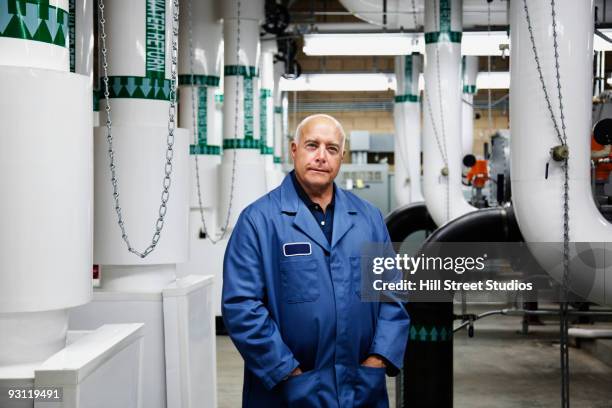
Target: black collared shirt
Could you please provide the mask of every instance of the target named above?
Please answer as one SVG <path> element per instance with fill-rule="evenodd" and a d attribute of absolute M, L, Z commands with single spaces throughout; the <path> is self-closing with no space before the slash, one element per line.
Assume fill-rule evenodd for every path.
<path fill-rule="evenodd" d="M 295 175 L 295 171 L 291 171 L 290 175 L 295 189 L 298 195 L 313 215 L 318 225 L 319 225 L 328 241 L 331 244 L 333 228 L 335 186 L 334 184 L 334 194 L 332 195 L 332 199 L 325 211 L 324 211 L 319 204 L 313 202 L 308 196 L 299 183 Z"/>

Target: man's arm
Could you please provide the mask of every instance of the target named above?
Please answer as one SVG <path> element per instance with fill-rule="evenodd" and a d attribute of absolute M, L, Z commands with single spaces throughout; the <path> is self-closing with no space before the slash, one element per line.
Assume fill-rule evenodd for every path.
<path fill-rule="evenodd" d="M 370 358 L 382 357 L 386 366 L 388 375 L 392 376 L 397 375 L 403 364 L 403 360 L 409 333 L 410 321 L 409 315 L 400 300 L 393 302 L 381 302 L 379 310 L 377 325 L 373 342 L 370 349 Z M 380 220 L 378 235 L 382 238 L 384 249 L 384 256 L 394 257 L 395 255 L 389 235 L 381 213 L 377 212 Z M 401 279 L 401 275 L 395 278 Z"/>
<path fill-rule="evenodd" d="M 261 380 L 266 388 L 270 389 L 293 372 L 299 365 L 292 353 L 282 339 L 276 323 L 271 319 L 267 308 L 263 301 L 265 297 L 265 286 L 261 247 L 252 220 L 243 212 L 237 222 L 225 252 L 223 278 L 222 311 L 225 324 L 232 340 L 242 356 L 248 369 Z"/>

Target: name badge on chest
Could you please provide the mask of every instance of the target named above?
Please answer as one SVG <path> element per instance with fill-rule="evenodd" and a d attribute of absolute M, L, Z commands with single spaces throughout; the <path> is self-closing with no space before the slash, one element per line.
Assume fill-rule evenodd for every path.
<path fill-rule="evenodd" d="M 311 248 L 311 244 L 308 242 L 296 242 L 294 243 L 287 243 L 283 244 L 283 250 L 284 256 L 288 257 L 293 256 L 302 256 L 311 255 L 312 251 Z"/>

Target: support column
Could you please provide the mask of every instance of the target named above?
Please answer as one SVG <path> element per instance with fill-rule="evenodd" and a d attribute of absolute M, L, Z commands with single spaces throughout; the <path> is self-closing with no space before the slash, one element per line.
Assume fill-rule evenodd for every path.
<path fill-rule="evenodd" d="M 222 12 L 224 23 L 224 89 L 223 152 L 220 177 L 221 183 L 219 213 L 219 224 L 223 225 L 231 201 L 231 215 L 228 227 L 231 230 L 241 211 L 248 205 L 266 192 L 265 172 L 260 152 L 261 142 L 259 135 L 259 106 L 254 102 L 259 100 L 258 82 L 257 78 L 260 54 L 259 28 L 264 12 L 264 5 L 262 0 L 243 1 L 229 0 L 222 3 Z"/>
<path fill-rule="evenodd" d="M 216 113 L 216 102 L 215 97 L 219 90 L 221 70 L 223 62 L 223 25 L 220 17 L 219 2 L 212 0 L 188 0 L 181 3 L 180 25 L 179 68 L 180 101 L 179 106 L 179 123 L 181 127 L 191 130 L 190 159 L 191 175 L 191 193 L 190 204 L 192 224 L 191 238 L 199 239 L 198 232 L 201 228 L 200 205 L 201 200 L 208 232 L 214 237 L 218 236 L 217 219 L 217 211 L 219 184 L 218 178 L 219 166 L 221 162 L 221 134 L 215 131 L 221 124 Z M 195 156 L 197 154 L 200 185 L 200 193 L 199 198 L 196 180 Z M 191 7 L 191 22 L 189 22 L 189 7 Z"/>
<path fill-rule="evenodd" d="M 463 196 L 461 178 L 461 162 L 462 158 L 461 137 L 461 48 L 462 26 L 462 0 L 431 0 L 425 4 L 425 40 L 426 44 L 425 85 L 423 107 L 424 127 L 423 131 L 424 195 L 428 210 L 437 226 L 475 209 L 467 203 Z"/>
<path fill-rule="evenodd" d="M 473 99 L 477 91 L 476 84 L 478 73 L 478 56 L 463 56 L 462 71 L 463 94 L 462 97 L 462 155 L 473 154 L 474 134 L 474 118 Z"/>
<path fill-rule="evenodd" d="M 274 63 L 274 56 L 277 51 L 276 41 L 267 41 L 262 44 L 261 68 L 260 83 L 260 126 L 261 150 L 265 166 L 267 191 L 270 191 L 278 185 L 277 177 L 275 173 L 274 154 L 274 120 L 275 116 L 274 111 L 275 80 Z"/>
<path fill-rule="evenodd" d="M 412 202 L 424 201 L 421 189 L 421 100 L 418 85 L 419 76 L 422 69 L 422 55 L 415 53 L 411 55 L 396 57 L 395 67 L 397 82 L 397 90 L 395 98 L 394 115 L 396 129 L 395 136 L 395 194 L 397 206 L 402 206 Z"/>
<path fill-rule="evenodd" d="M 283 127 L 283 108 L 282 103 L 283 97 L 283 93 L 280 88 L 280 81 L 284 72 L 284 63 L 280 61 L 274 64 L 274 75 L 275 87 L 273 100 L 274 102 L 274 156 L 275 170 L 278 180 L 279 185 L 284 177 L 284 173 L 282 169 L 283 157 L 283 143 L 285 136 L 285 131 Z"/>

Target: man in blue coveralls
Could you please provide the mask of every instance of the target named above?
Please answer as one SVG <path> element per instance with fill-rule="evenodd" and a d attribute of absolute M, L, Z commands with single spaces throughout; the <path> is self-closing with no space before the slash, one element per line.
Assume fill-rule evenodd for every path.
<path fill-rule="evenodd" d="M 338 173 L 344 153 L 345 135 L 340 123 L 331 116 L 319 114 L 305 118 L 298 127 L 291 148 L 295 170 L 285 177 L 281 185 L 246 208 L 239 217 L 225 252 L 222 306 L 225 325 L 234 343 L 245 361 L 243 407 L 275 408 L 280 407 L 389 407 L 384 374 L 396 375 L 401 367 L 409 329 L 409 318 L 401 302 L 361 302 L 361 281 L 360 252 L 362 244 L 370 242 L 389 243 L 389 236 L 380 211 L 367 202 L 335 185 L 334 180 Z"/>

